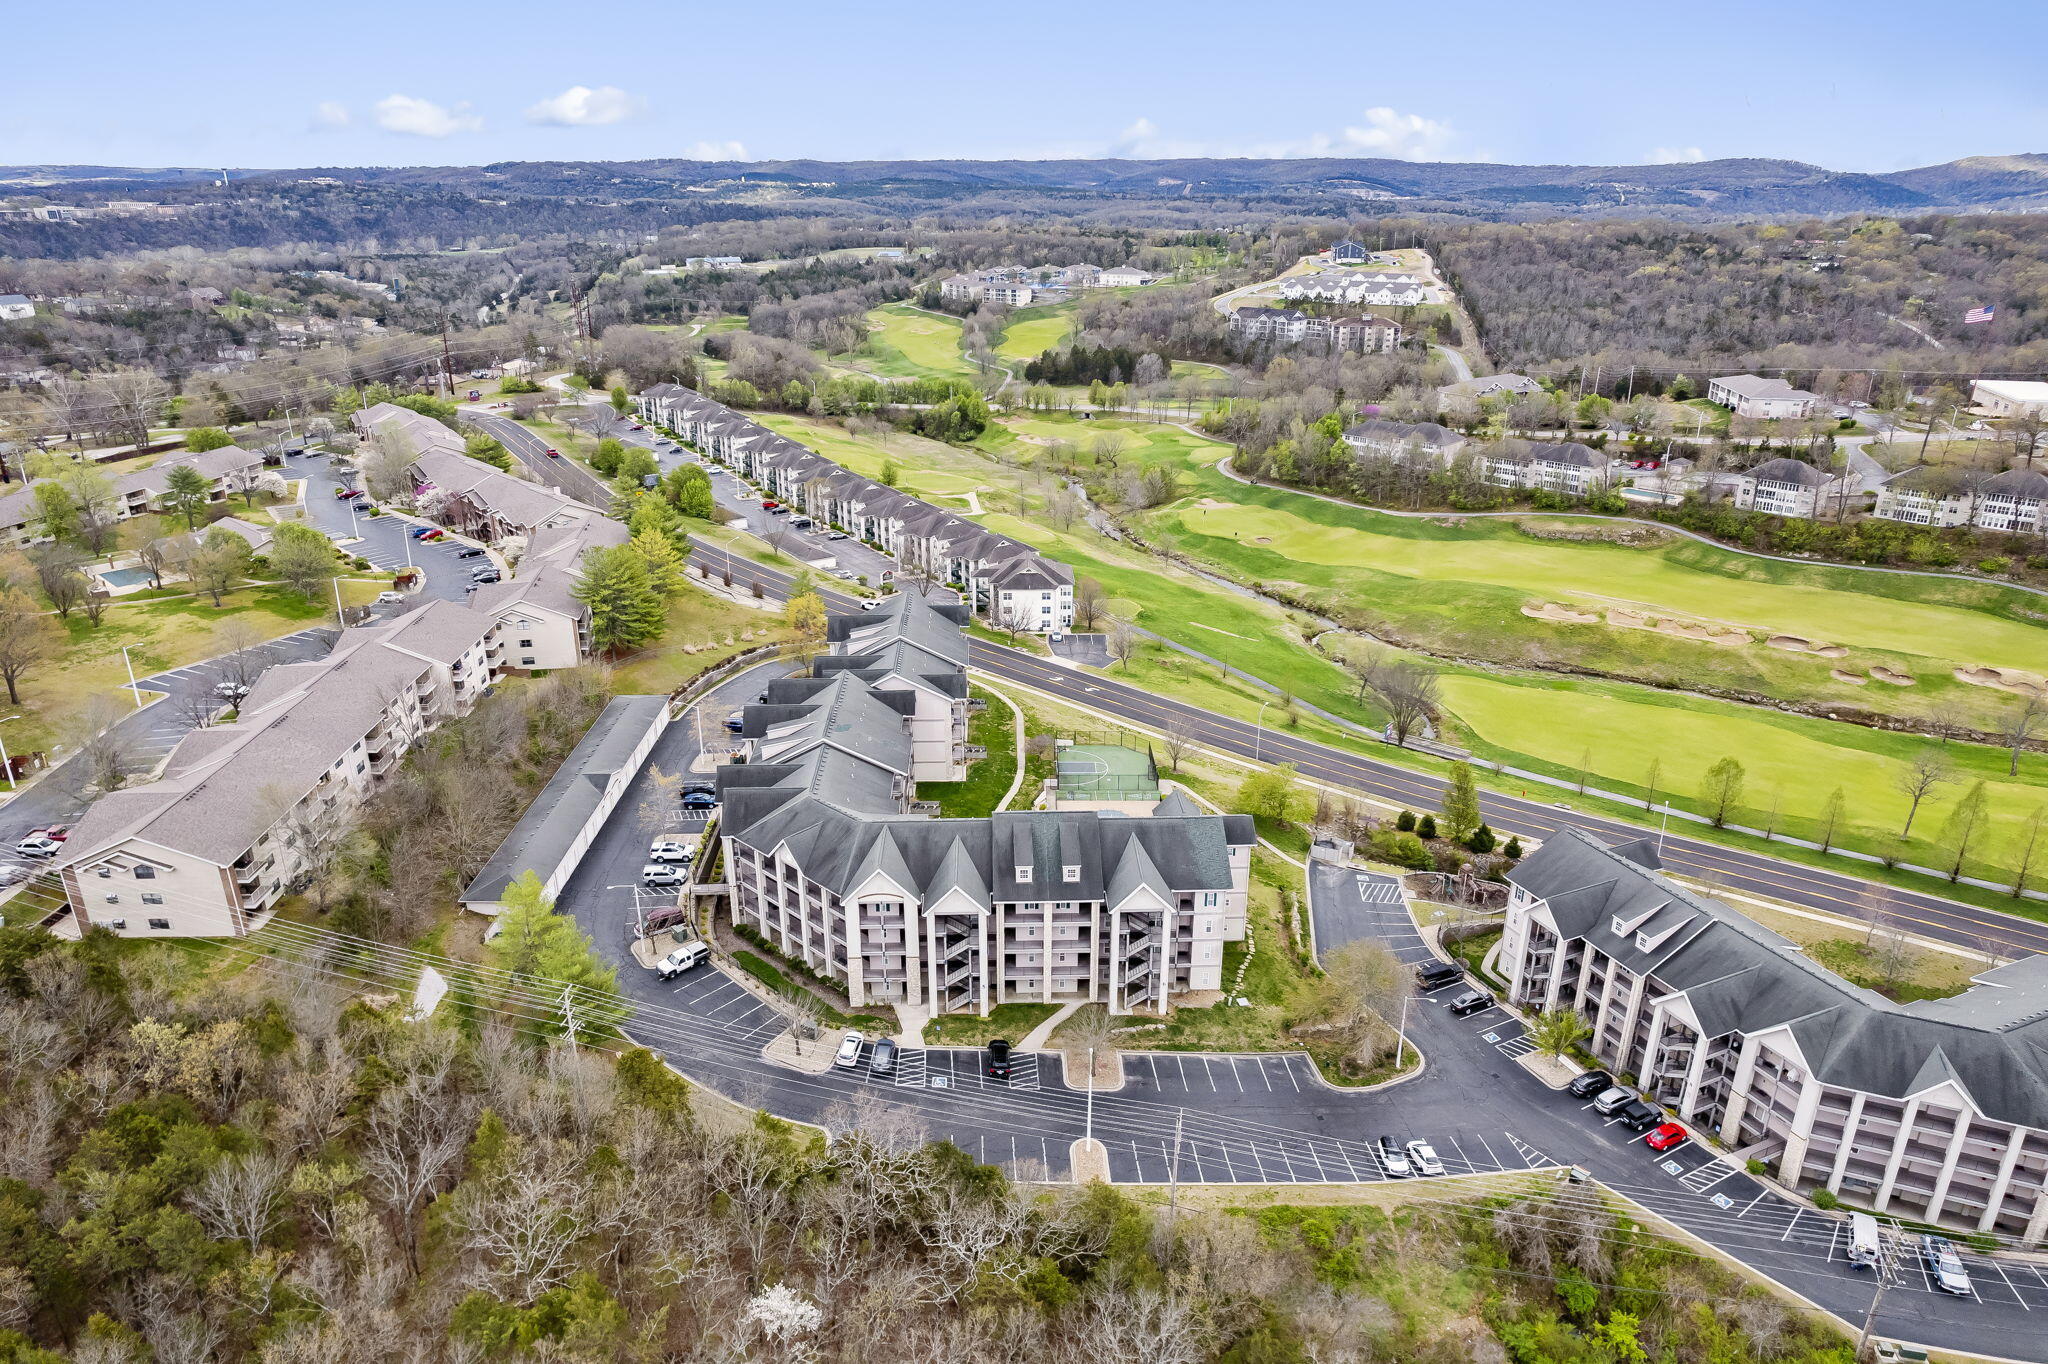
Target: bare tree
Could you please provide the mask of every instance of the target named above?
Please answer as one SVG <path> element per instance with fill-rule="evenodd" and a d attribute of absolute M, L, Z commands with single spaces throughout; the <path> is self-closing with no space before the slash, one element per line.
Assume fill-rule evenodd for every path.
<path fill-rule="evenodd" d="M 2009 751 L 2008 776 L 2016 776 L 2021 753 L 2041 724 L 2048 701 L 2040 691 L 2028 690 L 2021 698 L 2018 706 L 2007 712 L 2002 737 Z"/>
<path fill-rule="evenodd" d="M 1183 761 L 1196 745 L 1193 721 L 1177 714 L 1162 730 L 1162 744 L 1169 759 L 1171 771 L 1177 776 Z"/>
<path fill-rule="evenodd" d="M 415 1062 L 398 1082 L 388 1087 L 371 1108 L 365 1127 L 361 1162 L 371 1187 L 400 1222 L 409 1261 L 416 1275 L 419 1271 L 417 1215 L 458 1163 L 474 1122 L 475 1102 L 467 1096 L 446 1092 L 453 1053 L 444 1047 Z"/>
<path fill-rule="evenodd" d="M 1106 609 L 1107 593 L 1102 583 L 1098 579 L 1083 577 L 1077 582 L 1075 594 L 1075 625 L 1081 632 L 1093 632 L 1097 621 Z"/>
<path fill-rule="evenodd" d="M 57 654 L 65 642 L 64 632 L 35 606 L 26 594 L 12 587 L 0 587 L 0 679 L 5 681 L 10 704 L 20 704 L 19 683 L 29 671 Z"/>
<path fill-rule="evenodd" d="M 1372 681 L 1373 690 L 1389 717 L 1389 725 L 1397 745 L 1404 746 L 1412 730 L 1435 711 L 1438 701 L 1439 687 L 1437 674 L 1425 665 L 1411 661 L 1403 661 L 1378 670 Z"/>
<path fill-rule="evenodd" d="M 1106 643 L 1109 654 L 1116 662 L 1120 670 L 1127 670 L 1129 661 L 1138 651 L 1142 641 L 1141 633 L 1129 622 L 1115 621 L 1107 633 Z"/>
<path fill-rule="evenodd" d="M 285 1161 L 270 1152 L 259 1150 L 218 1161 L 187 1196 L 193 1210 L 214 1240 L 239 1240 L 254 1254 L 260 1250 L 263 1240 L 281 1219 L 288 1187 L 288 1170 Z"/>
<path fill-rule="evenodd" d="M 1909 811 L 1900 835 L 1902 839 L 1910 836 L 1911 827 L 1924 800 L 1940 787 L 1954 781 L 1954 768 L 1949 756 L 1939 748 L 1923 745 L 1906 766 L 1894 776 L 1894 785 L 1909 799 Z"/>

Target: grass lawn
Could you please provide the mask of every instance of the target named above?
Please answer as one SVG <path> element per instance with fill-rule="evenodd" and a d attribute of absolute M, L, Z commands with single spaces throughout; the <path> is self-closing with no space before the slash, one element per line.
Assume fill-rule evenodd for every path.
<path fill-rule="evenodd" d="M 892 1033 L 895 1029 L 895 1020 L 878 1015 L 864 1013 L 844 1014 L 806 986 L 794 981 L 766 958 L 748 950 L 738 950 L 732 953 L 732 959 L 740 968 L 776 993 L 787 996 L 808 997 L 815 1001 L 823 1023 L 832 1028 L 857 1028 L 870 1033 Z"/>
<path fill-rule="evenodd" d="M 2048 755 L 2023 753 L 2017 777 L 2007 778 L 2008 754 L 2000 750 L 1815 719 L 1699 697 L 1565 678 L 1533 678 L 1457 672 L 1440 679 L 1445 704 L 1473 733 L 1472 748 L 1484 756 L 1570 779 L 1587 770 L 1599 786 L 1628 793 L 1644 792 L 1651 760 L 1660 762 L 1659 791 L 1696 811 L 1706 769 L 1731 755 L 1746 767 L 1746 781 L 1735 822 L 1762 828 L 1774 799 L 1781 804 L 1780 831 L 1811 838 L 1818 835 L 1813 820 L 1837 786 L 1845 791 L 1848 824 L 1835 841 L 1873 851 L 1904 827 L 1909 802 L 1898 785 L 1916 755 L 1940 751 L 1954 764 L 1959 778 L 1927 796 L 1915 821 L 1915 863 L 1944 866 L 1942 828 L 1949 812 L 1976 780 L 1985 781 L 1990 811 L 1989 832 L 1977 842 L 1976 870 L 1996 877 L 2028 814 L 2048 800 Z"/>
<path fill-rule="evenodd" d="M 1042 1003 L 1008 1002 L 994 1007 L 986 1018 L 971 1014 L 953 1014 L 936 1017 L 926 1024 L 923 1036 L 925 1042 L 932 1045 L 965 1046 L 981 1046 L 993 1039 L 1001 1038 L 1014 1044 L 1032 1029 L 1056 1012 L 1060 1006 Z"/>
<path fill-rule="evenodd" d="M 988 755 L 971 764 L 966 779 L 956 782 L 919 782 L 918 799 L 938 801 L 942 818 L 981 817 L 993 813 L 1009 789 L 1018 767 L 1012 711 L 980 686 L 971 687 L 971 694 L 988 702 L 983 709 L 971 715 L 967 742 L 984 746 Z"/>
<path fill-rule="evenodd" d="M 1019 309 L 1013 312 L 996 350 L 998 357 L 1020 362 L 1033 360 L 1045 351 L 1063 343 L 1072 332 L 1077 307 L 1072 302 Z"/>
<path fill-rule="evenodd" d="M 942 377 L 947 378 L 973 378 L 978 372 L 961 353 L 962 324 L 956 319 L 923 312 L 904 304 L 889 304 L 867 313 L 870 336 L 864 351 L 875 373 L 888 378 Z"/>
<path fill-rule="evenodd" d="M 760 411 L 752 417 L 761 424 L 801 442 L 827 458 L 862 476 L 880 479 L 885 462 L 896 463 L 899 488 L 941 504 L 962 502 L 966 495 L 988 485 L 987 462 L 941 443 L 906 433 L 894 433 L 879 441 L 855 436 L 833 423 Z"/>
<path fill-rule="evenodd" d="M 669 603 L 667 632 L 656 645 L 620 661 L 614 668 L 615 685 L 621 694 L 665 694 L 738 653 L 766 642 L 782 641 L 791 637 L 778 612 L 755 610 L 692 586 Z"/>

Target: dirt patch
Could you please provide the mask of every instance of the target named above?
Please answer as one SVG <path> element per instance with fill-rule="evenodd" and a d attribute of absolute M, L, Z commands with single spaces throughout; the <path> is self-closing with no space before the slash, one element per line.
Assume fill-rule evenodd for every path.
<path fill-rule="evenodd" d="M 1268 536 L 1259 536 L 1254 538 L 1254 544 L 1268 544 L 1272 543 L 1272 537 Z"/>
<path fill-rule="evenodd" d="M 1875 665 L 1870 670 L 1870 676 L 1879 681 L 1896 686 L 1911 686 L 1916 684 L 1916 678 L 1881 665 Z"/>
<path fill-rule="evenodd" d="M 1831 676 L 1836 680 L 1847 684 L 1860 686 L 1867 685 L 1868 679 L 1860 674 L 1840 669 L 1831 669 Z"/>
<path fill-rule="evenodd" d="M 1526 603 L 1520 608 L 1523 615 L 1553 623 L 1568 624 L 1597 623 L 1600 619 L 1597 614 L 1577 611 L 1560 604 L 1547 602 L 1543 603 Z"/>
<path fill-rule="evenodd" d="M 1958 680 L 1974 685 L 1989 687 L 2021 695 L 2037 695 L 2048 693 L 2048 682 L 2039 676 L 2019 670 L 1980 666 L 1972 668 L 1955 670 L 1954 675 Z"/>
<path fill-rule="evenodd" d="M 1770 647 L 1792 652 L 1808 653 L 1827 658 L 1844 658 L 1848 652 L 1846 648 L 1800 637 L 1780 634 L 1771 636 L 1765 642 Z"/>
<path fill-rule="evenodd" d="M 1584 542 L 1603 542 L 1635 547 L 1662 545 L 1676 538 L 1672 533 L 1660 527 L 1616 522 L 1523 518 L 1512 523 L 1523 533 L 1542 540 Z"/>

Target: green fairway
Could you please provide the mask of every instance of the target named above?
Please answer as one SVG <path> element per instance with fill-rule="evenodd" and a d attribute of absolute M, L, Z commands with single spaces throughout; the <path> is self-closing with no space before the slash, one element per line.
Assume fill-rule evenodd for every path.
<path fill-rule="evenodd" d="M 1573 779 L 1585 770 L 1593 785 L 1634 795 L 1643 792 L 1653 758 L 1661 765 L 1658 790 L 1696 808 L 1707 768 L 1732 755 L 1747 771 L 1740 812 L 1731 822 L 1762 826 L 1776 797 L 1781 831 L 1813 838 L 1815 818 L 1836 786 L 1844 789 L 1848 827 L 1834 841 L 1869 846 L 1899 834 L 1910 804 L 1896 783 L 1916 754 L 1940 749 L 1955 766 L 1956 779 L 1936 789 L 1923 803 L 1914 825 L 1914 851 L 1906 860 L 1941 866 L 1942 832 L 1948 813 L 1975 780 L 1986 781 L 1991 825 L 1971 860 L 1980 872 L 1994 876 L 2007 865 L 2022 822 L 2048 799 L 2048 757 L 2024 754 L 2017 777 L 2007 778 L 2007 754 L 1988 747 L 1938 741 L 1708 700 L 1576 679 L 1512 678 L 1453 672 L 1440 680 L 1444 703 L 1473 733 L 1476 751 L 1496 760 Z"/>
<path fill-rule="evenodd" d="M 768 412 L 753 413 L 754 420 L 802 443 L 845 468 L 869 478 L 881 478 L 884 462 L 895 462 L 899 487 L 914 494 L 952 503 L 987 485 L 987 477 L 976 468 L 980 462 L 942 444 L 909 434 L 892 435 L 887 445 L 859 438 L 830 423 Z"/>
<path fill-rule="evenodd" d="M 978 373 L 961 352 L 962 323 L 952 318 L 924 312 L 903 304 L 891 304 L 871 310 L 866 319 L 871 331 L 866 350 L 876 374 L 893 378 L 939 377 L 944 378 L 972 378 Z"/>
<path fill-rule="evenodd" d="M 1063 344 L 1072 331 L 1075 304 L 1067 303 L 1020 309 L 1013 313 L 995 353 L 1002 358 L 1021 362 L 1035 359 L 1045 351 Z"/>

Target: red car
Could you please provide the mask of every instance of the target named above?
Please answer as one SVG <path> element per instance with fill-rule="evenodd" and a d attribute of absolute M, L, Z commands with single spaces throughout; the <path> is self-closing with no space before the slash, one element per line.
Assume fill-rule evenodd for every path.
<path fill-rule="evenodd" d="M 763 500 L 760 505 L 763 510 L 773 510 L 778 507 L 779 503 L 771 499 L 769 500 Z"/>
<path fill-rule="evenodd" d="M 1644 1143 L 1653 1150 L 1661 1152 L 1668 1151 L 1684 1143 L 1689 1138 L 1686 1131 L 1680 1124 L 1667 1122 L 1647 1133 L 1643 1139 Z"/>
<path fill-rule="evenodd" d="M 436 541 L 444 538 L 444 532 L 437 528 L 430 530 L 419 538 L 423 541 Z"/>
<path fill-rule="evenodd" d="M 58 824 L 32 830 L 28 837 L 46 837 L 54 841 L 62 842 L 67 839 L 71 826 L 67 824 Z"/>
<path fill-rule="evenodd" d="M 546 455 L 551 458 L 558 459 L 562 458 L 559 451 L 553 448 L 547 448 Z"/>

